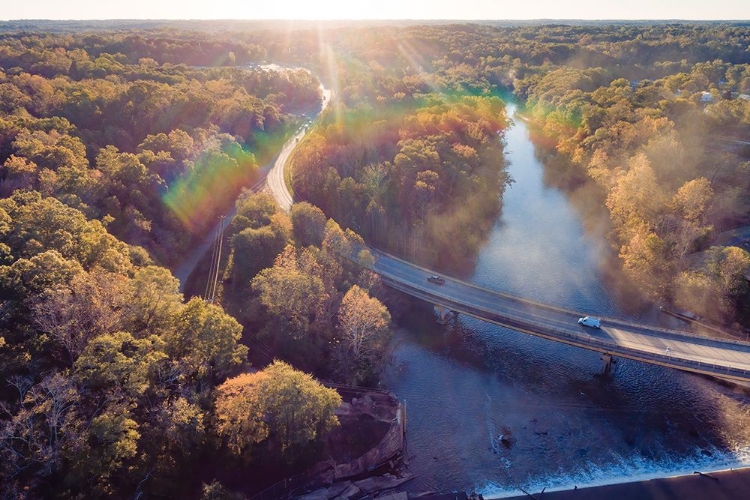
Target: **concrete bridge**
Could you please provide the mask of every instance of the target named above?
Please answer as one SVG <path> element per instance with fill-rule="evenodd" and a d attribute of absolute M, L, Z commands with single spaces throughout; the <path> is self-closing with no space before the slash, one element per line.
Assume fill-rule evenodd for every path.
<path fill-rule="evenodd" d="M 459 280 L 443 276 L 443 284 L 428 281 L 428 277 L 437 273 L 385 253 L 371 250 L 376 259 L 373 269 L 386 285 L 433 304 L 439 319 L 447 320 L 450 313 L 460 313 L 539 337 L 602 353 L 604 371 L 609 371 L 613 356 L 621 357 L 691 372 L 714 376 L 733 381 L 750 382 L 750 342 L 714 339 L 676 330 L 671 330 L 604 317 L 599 330 L 578 325 L 577 320 L 589 312 L 576 312 L 543 304 L 484 288 Z"/>

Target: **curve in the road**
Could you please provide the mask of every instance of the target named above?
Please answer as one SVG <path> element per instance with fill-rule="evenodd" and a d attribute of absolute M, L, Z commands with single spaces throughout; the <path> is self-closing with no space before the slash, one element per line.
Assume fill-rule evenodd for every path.
<path fill-rule="evenodd" d="M 285 144 L 273 165 L 267 177 L 267 186 L 279 205 L 284 211 L 290 212 L 293 202 L 293 198 L 286 185 L 284 172 L 290 156 L 298 143 L 309 130 L 308 125 L 303 125 L 294 136 Z M 324 88 L 321 83 L 322 98 L 321 103 L 321 109 L 317 116 L 320 116 L 331 101 L 331 91 Z"/>
<path fill-rule="evenodd" d="M 592 329 L 579 325 L 577 319 L 584 314 L 543 304 L 484 288 L 459 280 L 447 278 L 443 284 L 430 283 L 426 278 L 437 273 L 382 252 L 370 250 L 377 257 L 373 270 L 380 275 L 384 283 L 407 294 L 473 317 L 536 336 L 594 351 L 667 367 L 744 382 L 750 381 L 750 343 L 738 341 L 712 339 L 691 334 L 683 331 L 671 330 L 609 318 L 602 318 L 602 329 Z M 308 130 L 304 127 L 286 143 L 268 175 L 267 185 L 282 209 L 290 211 L 293 201 L 284 179 L 284 170 L 293 149 Z M 331 92 L 322 87 L 323 93 L 321 114 L 331 99 Z"/>
<path fill-rule="evenodd" d="M 287 140 L 279 153 L 273 161 L 259 169 L 260 180 L 249 189 L 257 192 L 267 186 L 281 208 L 288 212 L 293 204 L 293 199 L 284 181 L 284 168 L 291 153 L 300 139 L 308 132 L 310 122 L 320 116 L 331 101 L 331 91 L 320 85 L 322 93 L 321 108 L 314 116 L 310 116 L 308 125 L 303 125 L 294 136 Z M 186 254 L 173 270 L 173 275 L 180 281 L 180 292 L 184 291 L 187 280 L 201 259 L 211 247 L 215 239 L 215 235 L 219 224 L 224 219 L 230 222 L 236 213 L 236 207 L 233 203 L 227 212 L 217 219 L 217 223 L 209 230 L 201 241 Z"/>

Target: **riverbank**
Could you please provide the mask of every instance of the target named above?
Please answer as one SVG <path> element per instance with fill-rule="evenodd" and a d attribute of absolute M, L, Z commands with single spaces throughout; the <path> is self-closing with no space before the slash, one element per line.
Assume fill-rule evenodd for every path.
<path fill-rule="evenodd" d="M 544 492 L 544 500 L 599 500 L 603 498 L 610 500 L 665 500 L 669 499 L 692 500 L 734 500 L 747 497 L 750 490 L 750 468 L 742 468 L 706 473 L 696 472 L 692 474 L 633 482 L 581 488 L 571 490 Z M 529 495 L 502 497 L 511 500 L 529 500 Z M 540 498 L 540 492 L 529 492 L 533 498 Z"/>

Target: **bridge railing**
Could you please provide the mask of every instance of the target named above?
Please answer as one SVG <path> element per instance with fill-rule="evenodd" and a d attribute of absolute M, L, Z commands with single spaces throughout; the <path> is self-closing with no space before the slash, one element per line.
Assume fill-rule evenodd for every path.
<path fill-rule="evenodd" d="M 687 331 L 670 329 L 656 326 L 642 324 L 624 320 L 617 318 L 597 315 L 606 323 L 615 326 L 623 326 L 632 328 L 647 329 L 651 331 L 656 331 L 669 336 L 678 337 L 685 337 L 713 342 L 726 343 L 750 347 L 750 342 L 737 339 L 719 339 Z M 560 307 L 542 303 L 529 299 L 519 297 L 503 292 L 486 288 L 476 284 L 453 278 L 449 279 L 468 287 L 500 297 L 507 300 L 541 309 L 574 315 L 581 315 L 581 311 L 574 311 Z M 429 274 L 435 274 L 435 271 L 423 267 L 387 253 L 379 250 L 368 248 L 373 255 L 379 254 L 412 267 L 419 269 Z M 382 272 L 375 271 L 382 275 Z"/>
<path fill-rule="evenodd" d="M 744 380 L 750 380 L 750 370 L 743 369 L 709 362 L 699 361 L 687 358 L 624 347 L 610 340 L 594 337 L 590 335 L 566 330 L 527 320 L 521 321 L 504 316 L 488 308 L 459 302 L 416 286 L 404 283 L 385 274 L 381 274 L 384 282 L 388 285 L 418 298 L 443 305 L 460 312 L 508 327 L 521 330 L 530 334 L 563 341 L 572 345 L 588 349 L 607 353 L 641 361 L 650 361 L 662 365 L 680 369 L 692 369 L 699 372 L 726 376 L 732 378 Z"/>

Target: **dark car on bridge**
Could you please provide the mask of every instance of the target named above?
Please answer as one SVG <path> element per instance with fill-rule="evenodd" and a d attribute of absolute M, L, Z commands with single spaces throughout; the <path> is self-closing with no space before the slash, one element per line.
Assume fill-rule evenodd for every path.
<path fill-rule="evenodd" d="M 439 284 L 441 285 L 445 283 L 445 279 L 441 277 L 436 275 L 433 275 L 428 277 L 428 281 L 432 283 Z"/>

